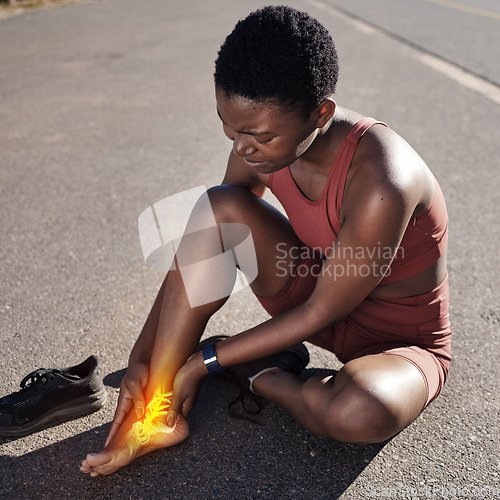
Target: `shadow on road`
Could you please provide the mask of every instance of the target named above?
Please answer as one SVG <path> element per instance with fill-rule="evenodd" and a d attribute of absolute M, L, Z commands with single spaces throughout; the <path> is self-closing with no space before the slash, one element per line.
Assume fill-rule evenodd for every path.
<path fill-rule="evenodd" d="M 259 415 L 260 425 L 229 417 L 226 404 L 236 395 L 236 390 L 229 381 L 212 378 L 205 382 L 196 406 L 190 417 L 191 434 L 185 442 L 171 449 L 158 451 L 142 458 L 111 476 L 92 478 L 79 472 L 79 465 L 86 452 L 99 450 L 109 429 L 107 424 L 17 457 L 0 456 L 0 492 L 3 498 L 145 498 L 151 499 L 200 498 L 338 498 L 361 473 L 385 444 L 357 446 L 327 440 L 314 435 L 300 427 L 293 419 L 270 403 L 266 403 Z M 109 386 L 117 387 L 125 370 L 106 376 L 105 381 Z"/>

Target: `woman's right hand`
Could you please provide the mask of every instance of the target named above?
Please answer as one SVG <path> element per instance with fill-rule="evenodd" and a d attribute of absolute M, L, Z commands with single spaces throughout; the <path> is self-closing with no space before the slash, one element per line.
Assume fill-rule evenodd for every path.
<path fill-rule="evenodd" d="M 149 365 L 145 362 L 134 362 L 129 365 L 120 385 L 120 391 L 118 401 L 110 431 L 107 438 L 105 445 L 109 443 L 118 430 L 125 418 L 133 408 L 138 418 L 143 417 L 145 410 L 145 399 L 143 391 L 147 384 L 149 373 Z"/>

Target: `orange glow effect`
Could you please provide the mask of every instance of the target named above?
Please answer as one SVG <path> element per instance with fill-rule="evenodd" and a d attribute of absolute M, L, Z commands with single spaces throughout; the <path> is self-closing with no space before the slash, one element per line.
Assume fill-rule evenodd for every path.
<path fill-rule="evenodd" d="M 144 445 L 149 442 L 151 436 L 159 432 L 166 433 L 174 432 L 175 426 L 171 428 L 164 423 L 166 420 L 171 401 L 172 391 L 164 393 L 161 389 L 157 389 L 153 398 L 146 408 L 145 417 L 141 420 L 133 424 L 130 434 L 135 437 L 139 445 Z"/>

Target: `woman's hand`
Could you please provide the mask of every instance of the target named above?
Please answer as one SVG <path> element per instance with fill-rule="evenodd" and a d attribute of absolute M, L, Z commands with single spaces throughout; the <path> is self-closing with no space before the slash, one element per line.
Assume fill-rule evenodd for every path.
<path fill-rule="evenodd" d="M 195 402 L 203 380 L 208 373 L 203 361 L 201 353 L 194 353 L 180 369 L 175 376 L 173 387 L 173 394 L 167 419 L 167 426 L 174 427 L 180 415 L 187 418 Z"/>
<path fill-rule="evenodd" d="M 113 437 L 130 411 L 135 407 L 135 412 L 138 418 L 143 416 L 145 409 L 145 400 L 143 391 L 147 383 L 149 375 L 149 365 L 145 362 L 134 362 L 129 365 L 120 385 L 120 391 L 117 406 L 109 434 L 106 441 L 106 445 L 110 442 Z"/>

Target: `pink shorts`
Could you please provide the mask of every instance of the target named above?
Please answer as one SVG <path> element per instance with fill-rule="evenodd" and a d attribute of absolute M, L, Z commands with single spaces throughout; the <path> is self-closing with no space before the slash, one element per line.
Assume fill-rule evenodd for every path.
<path fill-rule="evenodd" d="M 445 280 L 433 290 L 424 294 L 407 298 L 386 300 L 367 298 L 350 314 L 332 327 L 309 339 L 309 342 L 334 353 L 342 363 L 364 356 L 373 354 L 396 355 L 408 360 L 422 373 L 427 388 L 427 397 L 426 406 L 437 396 L 445 383 L 451 359 L 451 337 L 452 331 L 449 316 L 449 284 L 447 275 Z M 315 273 L 301 272 L 292 277 L 286 287 L 280 294 L 269 298 L 257 297 L 270 316 L 275 316 L 306 301 L 313 291 L 316 281 Z M 318 263 L 318 258 L 301 260 L 297 265 L 309 267 Z"/>

